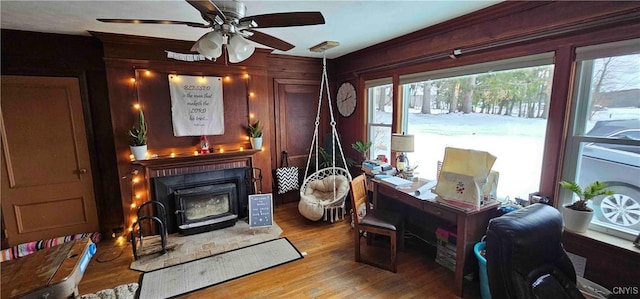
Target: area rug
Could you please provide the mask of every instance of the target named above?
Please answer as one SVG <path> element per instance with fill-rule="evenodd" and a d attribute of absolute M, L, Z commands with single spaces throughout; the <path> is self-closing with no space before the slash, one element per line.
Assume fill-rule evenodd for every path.
<path fill-rule="evenodd" d="M 303 258 L 301 254 L 286 237 L 268 241 L 201 259 L 153 271 L 143 273 L 140 280 L 140 286 L 139 299 L 146 299 L 169 298 L 198 290 L 274 267 Z"/>
<path fill-rule="evenodd" d="M 248 223 L 242 220 L 237 222 L 234 226 L 209 232 L 186 236 L 175 234 L 169 235 L 167 239 L 167 253 L 163 254 L 156 253 L 152 254 L 140 254 L 139 259 L 131 262 L 130 269 L 145 272 L 151 271 L 171 266 L 206 257 L 270 240 L 278 238 L 283 231 L 275 222 L 268 228 L 250 229 Z M 148 249 L 152 252 L 158 252 L 161 247 L 159 236 L 153 236 L 144 239 L 144 247 Z"/>

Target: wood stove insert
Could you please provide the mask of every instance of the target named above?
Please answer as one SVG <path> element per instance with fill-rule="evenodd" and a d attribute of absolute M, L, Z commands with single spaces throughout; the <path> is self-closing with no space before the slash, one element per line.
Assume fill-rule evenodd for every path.
<path fill-rule="evenodd" d="M 186 235 L 224 228 L 235 225 L 238 218 L 238 213 L 237 209 L 238 203 L 235 183 L 225 183 L 191 188 L 179 189 L 174 192 L 175 206 L 175 214 L 177 222 L 178 231 L 183 234 Z"/>

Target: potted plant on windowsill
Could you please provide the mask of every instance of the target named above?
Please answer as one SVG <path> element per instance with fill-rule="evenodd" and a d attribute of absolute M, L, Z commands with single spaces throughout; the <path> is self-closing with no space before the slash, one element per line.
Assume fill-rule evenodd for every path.
<path fill-rule="evenodd" d="M 263 128 L 262 127 L 259 120 L 253 124 L 249 123 L 247 127 L 247 132 L 249 136 L 252 148 L 253 149 L 261 149 L 262 147 Z"/>
<path fill-rule="evenodd" d="M 147 128 L 143 111 L 143 110 L 139 108 L 138 127 L 135 127 L 135 125 L 128 131 L 130 139 L 130 149 L 133 155 L 135 160 L 143 160 L 146 158 L 147 148 Z"/>
<path fill-rule="evenodd" d="M 563 205 L 562 211 L 565 229 L 576 232 L 585 232 L 593 216 L 593 210 L 587 206 L 588 201 L 597 196 L 604 195 L 612 195 L 615 193 L 610 190 L 606 190 L 607 185 L 604 183 L 596 181 L 588 185 L 583 190 L 579 185 L 574 182 L 564 181 L 558 182 L 562 187 L 572 191 L 574 193 L 579 197 L 578 201 L 568 204 Z"/>
<path fill-rule="evenodd" d="M 351 144 L 352 148 L 361 154 L 361 159 L 360 163 L 361 165 L 363 161 L 365 161 L 369 158 L 368 154 L 370 149 L 372 145 L 372 141 L 365 141 L 367 142 L 361 141 L 356 141 L 355 143 Z"/>

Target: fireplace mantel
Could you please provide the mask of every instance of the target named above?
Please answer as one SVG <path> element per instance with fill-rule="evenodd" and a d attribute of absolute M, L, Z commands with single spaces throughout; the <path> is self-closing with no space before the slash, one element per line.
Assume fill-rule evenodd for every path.
<path fill-rule="evenodd" d="M 229 151 L 222 153 L 215 153 L 192 155 L 177 156 L 173 157 L 166 156 L 143 160 L 132 161 L 132 164 L 139 165 L 150 168 L 156 168 L 168 166 L 172 167 L 179 166 L 187 166 L 192 164 L 213 163 L 222 162 L 237 158 L 249 158 L 261 150 L 248 149 L 241 151 Z"/>
<path fill-rule="evenodd" d="M 248 149 L 241 151 L 230 151 L 222 153 L 215 153 L 192 155 L 184 155 L 172 157 L 166 156 L 143 160 L 132 161 L 132 165 L 139 165 L 145 167 L 148 178 L 186 173 L 219 169 L 241 167 L 251 167 L 251 160 L 252 156 L 261 150 Z"/>

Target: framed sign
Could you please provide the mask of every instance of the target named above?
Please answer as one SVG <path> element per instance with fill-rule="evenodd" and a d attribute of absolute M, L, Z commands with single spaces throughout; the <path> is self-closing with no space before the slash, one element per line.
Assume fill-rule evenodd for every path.
<path fill-rule="evenodd" d="M 272 194 L 254 194 L 248 196 L 249 206 L 249 228 L 269 227 L 273 225 L 273 205 Z"/>

